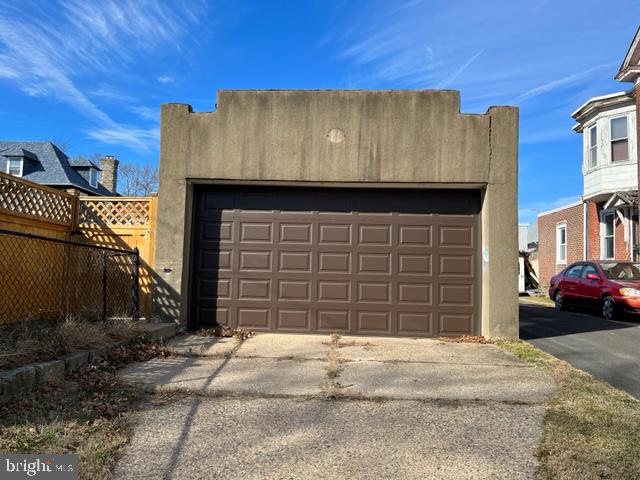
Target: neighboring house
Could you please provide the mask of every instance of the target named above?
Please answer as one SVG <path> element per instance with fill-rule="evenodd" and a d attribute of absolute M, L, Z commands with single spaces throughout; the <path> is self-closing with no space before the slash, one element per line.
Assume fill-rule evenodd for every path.
<path fill-rule="evenodd" d="M 78 190 L 84 194 L 104 196 L 116 195 L 117 175 L 119 161 L 113 157 L 109 156 L 102 158 L 100 167 L 87 159 L 71 159 L 64 152 L 51 142 L 0 141 L 0 171 L 44 185 L 63 190 Z"/>
<path fill-rule="evenodd" d="M 615 79 L 624 82 L 630 82 L 635 85 L 626 91 L 592 98 L 574 112 L 572 116 L 576 120 L 575 131 L 583 135 L 583 149 L 582 168 L 584 184 L 582 197 L 571 204 L 538 214 L 540 284 L 547 285 L 551 276 L 560 271 L 568 264 L 579 260 L 598 259 L 637 260 L 640 256 L 638 244 L 638 140 L 640 136 L 637 120 L 640 107 L 640 29 L 638 29 Z"/>

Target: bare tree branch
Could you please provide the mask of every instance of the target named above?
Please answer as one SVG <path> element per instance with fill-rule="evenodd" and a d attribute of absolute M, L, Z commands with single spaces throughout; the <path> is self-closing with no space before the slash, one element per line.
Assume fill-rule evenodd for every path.
<path fill-rule="evenodd" d="M 149 164 L 141 165 L 128 163 L 123 165 L 119 168 L 118 175 L 118 192 L 124 196 L 148 196 L 153 192 L 157 191 L 158 185 L 158 168 Z"/>

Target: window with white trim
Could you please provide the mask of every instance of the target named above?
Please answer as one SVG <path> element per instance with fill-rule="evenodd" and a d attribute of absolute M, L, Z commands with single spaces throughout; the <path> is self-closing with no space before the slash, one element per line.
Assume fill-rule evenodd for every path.
<path fill-rule="evenodd" d="M 23 160 L 20 158 L 9 158 L 7 161 L 7 173 L 15 176 L 22 177 L 23 175 Z"/>
<path fill-rule="evenodd" d="M 601 229 L 602 235 L 602 259 L 615 259 L 615 213 L 605 213 L 602 218 L 602 225 Z"/>
<path fill-rule="evenodd" d="M 566 263 L 567 259 L 567 228 L 566 224 L 560 224 L 556 226 L 556 263 Z"/>
<path fill-rule="evenodd" d="M 93 168 L 91 168 L 89 172 L 90 180 L 89 182 L 92 187 L 96 188 L 98 185 L 98 179 L 99 175 L 97 170 Z"/>
<path fill-rule="evenodd" d="M 611 161 L 614 162 L 628 161 L 629 159 L 627 115 L 620 117 L 612 118 L 610 122 L 611 142 Z"/>
<path fill-rule="evenodd" d="M 589 168 L 595 168 L 598 164 L 598 159 L 597 136 L 597 127 L 595 125 L 588 130 L 589 162 Z"/>

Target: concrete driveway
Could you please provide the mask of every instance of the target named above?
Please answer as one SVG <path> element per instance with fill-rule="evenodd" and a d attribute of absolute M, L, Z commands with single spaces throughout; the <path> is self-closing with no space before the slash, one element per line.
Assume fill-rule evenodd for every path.
<path fill-rule="evenodd" d="M 640 319 L 630 319 L 630 321 L 606 321 L 591 311 L 556 311 L 553 307 L 521 299 L 520 312 L 520 333 L 521 337 L 543 350 L 609 383 L 617 388 L 624 390 L 640 400 L 640 377 L 638 373 L 640 366 Z"/>
<path fill-rule="evenodd" d="M 161 392 L 182 392 L 171 400 L 148 406 L 138 414 L 134 434 L 116 469 L 116 478 L 174 479 L 351 478 L 357 479 L 412 478 L 534 478 L 536 468 L 535 451 L 539 441 L 545 404 L 555 393 L 555 384 L 547 374 L 490 345 L 444 343 L 433 340 L 262 334 L 244 341 L 186 336 L 172 342 L 176 356 L 133 365 L 121 372 L 122 379 Z"/>

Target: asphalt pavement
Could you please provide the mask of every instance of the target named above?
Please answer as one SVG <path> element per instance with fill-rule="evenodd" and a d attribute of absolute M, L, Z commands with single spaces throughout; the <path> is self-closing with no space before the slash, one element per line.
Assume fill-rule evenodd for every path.
<path fill-rule="evenodd" d="M 640 318 L 632 318 L 621 321 L 608 321 L 601 318 L 594 312 L 588 310 L 570 311 L 557 311 L 552 306 L 541 305 L 523 300 L 520 305 L 520 336 L 537 347 L 563 360 L 580 369 L 584 370 L 616 387 L 625 391 L 640 399 Z"/>

